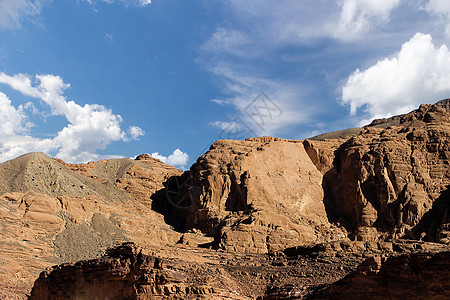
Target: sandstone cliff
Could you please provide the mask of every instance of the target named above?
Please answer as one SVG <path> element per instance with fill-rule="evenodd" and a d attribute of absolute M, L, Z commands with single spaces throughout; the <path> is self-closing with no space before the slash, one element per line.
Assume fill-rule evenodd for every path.
<path fill-rule="evenodd" d="M 324 174 L 325 204 L 331 220 L 342 222 L 351 233 L 351 238 L 362 240 L 392 239 L 406 237 L 417 239 L 425 238 L 430 241 L 449 242 L 448 230 L 449 226 L 448 221 L 450 174 L 449 160 L 450 156 L 449 136 L 450 132 L 450 112 L 435 105 L 422 105 L 419 109 L 400 117 L 398 126 L 383 128 L 366 127 L 362 133 L 349 139 L 338 148 L 335 154 L 333 167 Z M 315 147 L 320 148 L 320 142 L 316 142 Z"/>
<path fill-rule="evenodd" d="M 152 299 L 156 298 L 185 299 L 189 298 L 194 299 L 201 297 L 207 299 L 211 297 L 227 299 L 251 299 L 239 294 L 238 290 L 242 289 L 241 285 L 237 282 L 223 269 L 216 269 L 205 266 L 197 266 L 177 261 L 168 261 L 151 255 L 143 254 L 142 250 L 129 243 L 116 248 L 109 249 L 106 256 L 93 260 L 59 266 L 41 273 L 33 288 L 30 299 L 46 300 L 53 299 Z M 237 290 L 233 292 L 229 287 L 234 286 Z"/>
<path fill-rule="evenodd" d="M 178 215 L 184 219 L 187 228 L 200 228 L 203 232 L 215 237 L 215 245 L 226 250 L 243 252 L 266 253 L 279 251 L 294 245 L 328 241 L 347 238 L 345 230 L 331 224 L 328 220 L 323 200 L 322 174 L 310 159 L 302 141 L 285 140 L 267 137 L 240 141 L 224 140 L 215 142 L 206 154 L 202 156 L 180 180 L 189 183 L 179 191 L 179 199 L 184 199 L 185 206 L 177 210 Z"/>

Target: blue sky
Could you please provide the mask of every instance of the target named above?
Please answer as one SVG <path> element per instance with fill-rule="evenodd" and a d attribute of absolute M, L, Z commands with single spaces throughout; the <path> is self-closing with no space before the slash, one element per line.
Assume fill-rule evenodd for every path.
<path fill-rule="evenodd" d="M 301 139 L 325 132 L 364 125 L 374 118 L 409 112 L 421 103 L 431 103 L 450 96 L 450 54 L 447 46 L 450 40 L 450 0 L 352 0 L 278 1 L 152 0 L 0 0 L 0 162 L 28 152 L 41 151 L 69 162 L 81 162 L 116 157 L 132 157 L 141 153 L 149 153 L 163 161 L 181 168 L 187 168 L 217 139 L 269 135 L 292 139 Z"/>

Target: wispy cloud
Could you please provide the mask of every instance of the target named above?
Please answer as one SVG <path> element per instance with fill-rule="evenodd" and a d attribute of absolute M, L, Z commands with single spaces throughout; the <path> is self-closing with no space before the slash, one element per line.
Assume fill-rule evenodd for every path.
<path fill-rule="evenodd" d="M 236 117 L 245 122 L 258 135 L 272 135 L 281 134 L 285 128 L 308 123 L 318 112 L 317 107 L 312 106 L 308 97 L 310 88 L 298 78 L 283 79 L 273 75 L 280 66 L 269 62 L 282 61 L 289 54 L 282 54 L 285 50 L 312 43 L 321 38 L 345 39 L 338 32 L 341 8 L 335 1 L 293 1 L 281 0 L 275 5 L 270 1 L 231 1 L 225 8 L 227 18 L 233 22 L 221 23 L 210 37 L 202 46 L 200 50 L 200 60 L 218 79 L 222 84 L 224 92 L 228 97 L 219 100 L 215 99 L 210 100 L 220 105 L 230 105 L 236 109 Z M 263 127 L 257 125 L 245 110 L 249 105 L 261 92 L 265 92 L 283 112 L 282 117 L 267 118 Z M 217 120 L 218 124 L 224 124 L 232 120 Z M 361 14 L 365 7 L 361 7 L 356 13 Z M 342 27 L 339 32 L 344 33 Z"/>
<path fill-rule="evenodd" d="M 447 48 L 433 45 L 431 35 L 442 33 L 442 27 L 450 35 L 450 2 L 445 0 L 418 0 L 412 1 L 390 0 L 342 0 L 298 1 L 280 0 L 275 4 L 271 1 L 242 1 L 234 0 L 224 6 L 227 22 L 220 22 L 215 30 L 201 47 L 199 59 L 218 79 L 226 96 L 212 101 L 220 105 L 230 105 L 236 109 L 236 116 L 251 126 L 253 121 L 246 115 L 244 109 L 263 90 L 277 103 L 284 113 L 282 117 L 268 122 L 264 131 L 256 126 L 254 130 L 258 135 L 283 133 L 288 128 L 309 123 L 323 126 L 325 121 L 320 122 L 320 111 L 327 110 L 327 105 L 318 100 L 322 91 L 316 85 L 320 76 L 332 81 L 327 88 L 334 89 L 335 101 L 349 105 L 353 114 L 341 117 L 351 123 L 361 119 L 365 122 L 372 118 L 400 113 L 417 106 L 419 102 L 448 97 L 447 72 L 450 68 L 447 61 Z M 429 35 L 417 35 L 404 45 L 398 54 L 392 52 L 419 30 L 425 30 Z M 295 67 L 313 75 L 308 76 L 292 71 L 293 77 L 282 73 Z M 232 118 L 211 123 L 217 125 L 232 121 Z M 387 53 L 392 55 L 374 65 L 376 59 L 386 57 Z M 355 70 L 358 66 L 366 71 Z M 309 48 L 313 50 L 311 54 L 307 52 Z M 438 15 L 439 23 L 435 23 Z"/>
<path fill-rule="evenodd" d="M 114 35 L 111 33 L 106 33 L 105 36 L 106 39 L 111 42 L 114 40 Z"/>
<path fill-rule="evenodd" d="M 222 106 L 226 105 L 231 106 L 236 110 L 236 117 L 248 128 L 247 137 L 253 135 L 274 135 L 279 134 L 284 127 L 307 123 L 315 108 L 308 106 L 306 98 L 300 86 L 290 85 L 274 79 L 267 79 L 252 73 L 239 72 L 239 70 L 223 66 L 214 69 L 214 74 L 221 77 L 225 87 L 226 91 L 230 94 L 229 98 L 219 101 L 212 99 L 212 101 Z M 216 120 L 210 124 L 223 130 L 223 126 L 232 127 L 228 126 L 232 120 Z"/>
<path fill-rule="evenodd" d="M 40 23 L 39 19 L 42 9 L 46 4 L 50 4 L 53 0 L 0 0 L 0 30 L 19 28 L 21 27 L 24 20 L 29 20 L 35 23 Z M 151 5 L 151 0 L 80 0 L 93 6 L 101 3 L 108 4 L 120 3 L 126 6 L 131 5 L 141 7 L 145 7 Z"/>
<path fill-rule="evenodd" d="M 112 4 L 117 3 L 121 3 L 125 5 L 133 5 L 137 6 L 144 7 L 151 4 L 151 0 L 81 0 L 91 5 L 94 5 L 99 3 Z"/>
<path fill-rule="evenodd" d="M 0 0 L 0 29 L 4 29 L 19 28 L 23 19 L 35 17 L 39 15 L 41 10 L 43 1 L 39 0 Z"/>
<path fill-rule="evenodd" d="M 450 1 L 444 0 L 431 0 L 426 4 L 425 8 L 429 13 L 435 16 L 437 16 L 441 18 L 441 22 L 444 23 L 446 36 L 450 39 Z"/>
<path fill-rule="evenodd" d="M 383 24 L 389 21 L 390 12 L 400 4 L 400 0 L 345 0 L 341 2 L 341 11 L 339 23 L 337 29 L 334 33 L 335 38 L 347 40 L 356 38 L 360 33 L 368 31 L 373 26 Z"/>

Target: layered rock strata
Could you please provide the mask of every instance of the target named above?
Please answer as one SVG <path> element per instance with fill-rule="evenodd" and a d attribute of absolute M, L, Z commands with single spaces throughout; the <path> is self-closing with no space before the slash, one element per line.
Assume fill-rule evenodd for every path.
<path fill-rule="evenodd" d="M 31 153 L 0 165 L 0 235 L 1 241 L 0 298 L 25 298 L 38 274 L 47 267 L 57 263 L 69 262 L 100 257 L 107 247 L 127 241 L 132 241 L 144 248 L 174 244 L 181 239 L 181 234 L 175 231 L 164 221 L 164 217 L 151 209 L 151 197 L 156 190 L 162 189 L 165 179 L 183 172 L 146 156 L 142 156 L 137 160 L 126 159 L 103 161 L 81 165 L 67 165 L 48 157 L 41 153 Z"/>

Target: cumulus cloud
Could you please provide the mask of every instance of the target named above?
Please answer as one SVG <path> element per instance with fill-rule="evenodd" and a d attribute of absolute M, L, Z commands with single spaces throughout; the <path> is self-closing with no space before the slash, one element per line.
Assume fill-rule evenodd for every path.
<path fill-rule="evenodd" d="M 167 157 L 159 154 L 158 152 L 151 153 L 151 157 L 161 160 L 164 163 L 185 169 L 186 166 L 188 162 L 189 158 L 188 154 L 183 152 L 179 149 L 176 149 L 172 154 Z"/>
<path fill-rule="evenodd" d="M 141 127 L 135 126 L 130 126 L 128 130 L 128 132 L 132 140 L 138 140 L 140 136 L 141 136 L 145 135 L 145 131 L 140 128 Z"/>
<path fill-rule="evenodd" d="M 342 8 L 339 22 L 335 36 L 341 39 L 351 39 L 357 34 L 368 30 L 372 24 L 387 22 L 389 19 L 390 12 L 400 4 L 400 0 L 345 0 L 341 2 Z"/>
<path fill-rule="evenodd" d="M 130 139 L 135 139 L 144 134 L 143 130 L 136 126 L 129 127 L 129 137 L 121 128 L 122 119 L 120 115 L 113 114 L 111 110 L 101 105 L 93 104 L 80 105 L 71 100 L 69 102 L 64 96 L 64 91 L 71 86 L 64 82 L 59 76 L 49 75 L 37 75 L 33 78 L 24 74 L 19 74 L 12 76 L 0 72 L 0 83 L 5 84 L 27 96 L 42 100 L 49 107 L 52 116 L 63 116 L 68 122 L 67 126 L 61 129 L 53 139 L 38 139 L 22 133 L 27 126 L 25 120 L 24 107 L 20 106 L 17 110 L 12 106 L 11 102 L 4 94 L 0 94 L 1 111 L 8 115 L 5 131 L 9 133 L 8 137 L 0 141 L 3 158 L 9 158 L 13 155 L 21 154 L 32 151 L 42 151 L 48 153 L 56 152 L 56 156 L 68 162 L 84 162 L 99 159 L 98 150 L 103 150 L 111 143 L 117 141 L 126 141 Z M 17 129 L 7 131 L 12 126 Z"/>
<path fill-rule="evenodd" d="M 350 76 L 342 91 L 342 101 L 350 106 L 350 113 L 354 116 L 360 109 L 368 115 L 370 119 L 390 116 L 407 112 L 425 101 L 433 101 L 450 96 L 450 52 L 446 45 L 438 47 L 433 44 L 431 35 L 418 33 L 402 46 L 400 52 L 394 57 L 382 60 L 366 70 L 362 71 L 358 69 Z"/>
<path fill-rule="evenodd" d="M 0 92 L 0 117 L 1 121 L 0 126 L 0 139 L 4 140 L 19 133 L 24 131 L 25 116 L 21 110 L 22 109 L 17 109 L 12 105 L 11 101 L 4 93 Z"/>
<path fill-rule="evenodd" d="M 0 29 L 16 28 L 20 26 L 20 22 L 25 18 L 32 17 L 40 14 L 41 8 L 41 3 L 44 1 L 36 0 L 0 0 Z"/>

